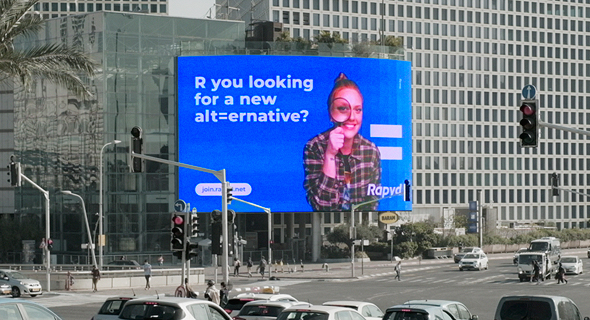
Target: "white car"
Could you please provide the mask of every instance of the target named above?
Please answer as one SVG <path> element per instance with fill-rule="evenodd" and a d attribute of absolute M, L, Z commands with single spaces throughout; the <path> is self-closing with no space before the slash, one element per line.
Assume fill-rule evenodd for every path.
<path fill-rule="evenodd" d="M 483 253 L 483 251 L 481 248 L 477 247 L 465 247 L 467 248 L 462 248 L 459 252 L 454 255 L 454 262 L 457 263 L 467 254 L 470 253 Z"/>
<path fill-rule="evenodd" d="M 91 320 L 115 320 L 119 319 L 118 317 L 124 306 L 127 302 L 138 298 L 134 296 L 117 296 L 113 297 L 107 298 L 99 310 L 97 314 L 92 317 Z"/>
<path fill-rule="evenodd" d="M 120 313 L 118 319 L 132 320 L 141 319 L 159 319 L 182 320 L 192 320 L 196 319 L 203 320 L 232 320 L 230 316 L 218 305 L 209 301 L 189 298 L 169 297 L 155 297 L 151 298 L 134 299 L 127 302 Z"/>
<path fill-rule="evenodd" d="M 476 270 L 488 269 L 488 259 L 486 253 L 480 252 L 482 253 L 471 253 L 467 254 L 460 260 L 459 265 L 459 270 L 462 271 L 468 269 L 478 269 Z"/>
<path fill-rule="evenodd" d="M 21 273 L 13 270 L 1 269 L 0 272 L 0 285 L 7 284 L 11 286 L 12 290 L 12 297 L 19 297 L 23 294 L 27 294 L 34 297 L 43 293 L 41 285 L 39 281 L 32 279 L 28 278 Z"/>
<path fill-rule="evenodd" d="M 308 307 L 312 305 L 306 302 L 281 301 L 255 300 L 247 303 L 242 307 L 237 316 L 233 317 L 234 320 L 275 320 L 280 313 L 285 309 L 294 306 Z"/>
<path fill-rule="evenodd" d="M 583 262 L 579 257 L 575 256 L 562 256 L 560 262 L 565 270 L 566 274 L 579 274 L 583 273 Z"/>
<path fill-rule="evenodd" d="M 324 302 L 323 305 L 344 307 L 351 308 L 357 311 L 362 315 L 368 320 L 382 320 L 384 314 L 382 310 L 374 304 L 369 302 L 357 301 L 331 301 L 327 302 Z"/>
<path fill-rule="evenodd" d="M 247 293 L 237 294 L 235 297 L 229 299 L 227 304 L 224 306 L 224 310 L 231 316 L 233 317 L 237 316 L 244 305 L 252 301 L 264 300 L 273 301 L 298 302 L 298 300 L 292 296 L 288 294 L 269 294 Z"/>
<path fill-rule="evenodd" d="M 344 319 L 351 320 L 366 320 L 360 313 L 350 308 L 330 306 L 325 306 L 316 306 L 304 307 L 296 306 L 285 309 L 277 318 L 277 320 L 340 320 Z"/>

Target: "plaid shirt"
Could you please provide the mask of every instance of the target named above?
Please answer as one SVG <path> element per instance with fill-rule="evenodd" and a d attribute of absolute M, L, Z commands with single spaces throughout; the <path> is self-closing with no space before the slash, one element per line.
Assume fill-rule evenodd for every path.
<path fill-rule="evenodd" d="M 338 153 L 336 157 L 336 178 L 327 177 L 323 172 L 324 159 L 329 140 L 330 129 L 318 135 L 307 142 L 304 152 L 304 168 L 305 174 L 304 187 L 306 191 L 308 201 L 315 211 L 329 212 L 334 211 L 343 211 L 342 206 L 343 202 L 342 195 L 346 186 L 345 181 L 345 167 L 342 154 Z M 367 188 L 369 184 L 381 185 L 381 170 L 380 153 L 375 144 L 358 134 L 354 137 L 353 150 L 348 159 L 351 171 L 350 198 L 350 203 L 359 203 L 375 199 L 378 196 L 367 196 Z M 378 201 L 361 207 L 361 210 L 376 210 L 378 206 Z"/>

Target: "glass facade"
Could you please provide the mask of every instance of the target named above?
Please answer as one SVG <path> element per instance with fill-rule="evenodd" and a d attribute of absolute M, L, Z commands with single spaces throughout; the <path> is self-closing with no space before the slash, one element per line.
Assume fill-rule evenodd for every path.
<path fill-rule="evenodd" d="M 84 262 L 85 256 L 80 254 L 82 245 L 88 241 L 80 202 L 77 198 L 61 194 L 58 190 L 69 190 L 81 196 L 84 200 L 93 233 L 97 233 L 100 176 L 99 171 L 101 152 L 104 144 L 120 139 L 122 143 L 105 147 L 103 152 L 104 232 L 107 236 L 104 252 L 108 256 L 169 252 L 170 230 L 170 214 L 173 202 L 177 199 L 176 168 L 147 161 L 143 173 L 129 173 L 128 152 L 131 127 L 139 126 L 144 130 L 144 154 L 176 160 L 176 126 L 175 57 L 182 55 L 182 44 L 190 42 L 192 48 L 206 48 L 213 51 L 232 45 L 243 46 L 244 22 L 191 19 L 149 15 L 97 12 L 48 20 L 45 29 L 33 39 L 16 45 L 22 49 L 33 43 L 62 43 L 81 48 L 100 64 L 100 73 L 92 79 L 84 79 L 93 94 L 92 98 L 84 100 L 70 94 L 65 90 L 41 79 L 29 91 L 17 86 L 14 90 L 14 129 L 15 153 L 22 166 L 24 174 L 40 186 L 49 191 L 51 204 L 51 236 L 54 241 L 53 253 L 58 253 L 58 263 Z M 40 192 L 25 182 L 21 188 L 0 190 L 0 193 L 15 192 L 14 213 L 43 213 L 44 197 Z"/>

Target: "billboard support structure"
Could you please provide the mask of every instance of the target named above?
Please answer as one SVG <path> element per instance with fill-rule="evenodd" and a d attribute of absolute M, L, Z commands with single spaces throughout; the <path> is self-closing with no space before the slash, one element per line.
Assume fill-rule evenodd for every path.
<path fill-rule="evenodd" d="M 225 169 L 218 170 L 214 170 L 200 167 L 163 159 L 142 154 L 138 154 L 131 151 L 131 158 L 137 157 L 142 159 L 166 164 L 170 165 L 208 173 L 212 174 L 221 182 L 223 190 L 222 195 L 222 240 L 225 245 L 228 241 L 228 231 L 227 194 L 226 190 L 228 183 L 226 180 L 226 174 Z M 222 254 L 222 272 L 224 283 L 229 283 L 228 258 L 228 250 L 224 250 Z"/>

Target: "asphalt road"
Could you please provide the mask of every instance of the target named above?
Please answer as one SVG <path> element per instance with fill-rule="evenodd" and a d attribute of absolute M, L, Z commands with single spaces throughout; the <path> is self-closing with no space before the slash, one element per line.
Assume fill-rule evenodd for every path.
<path fill-rule="evenodd" d="M 584 250 L 578 250 L 574 253 L 584 259 L 588 271 L 580 275 L 570 275 L 568 285 L 557 285 L 555 279 L 547 280 L 538 285 L 525 282 L 520 282 L 516 274 L 516 268 L 512 263 L 512 254 L 492 255 L 489 270 L 477 271 L 458 271 L 458 265 L 451 260 L 438 261 L 434 263 L 411 264 L 404 262 L 401 281 L 394 280 L 393 268 L 383 266 L 372 268 L 368 266 L 362 269 L 357 265 L 356 274 L 359 279 L 347 279 L 351 271 L 343 269 L 338 271 L 343 275 L 340 279 L 328 279 L 324 280 L 310 272 L 311 280 L 304 277 L 282 279 L 278 281 L 266 281 L 262 282 L 255 278 L 241 278 L 235 282 L 236 289 L 256 285 L 272 284 L 281 286 L 280 293 L 288 293 L 303 301 L 318 304 L 331 300 L 360 300 L 372 302 L 384 310 L 390 306 L 414 299 L 440 299 L 461 301 L 480 319 L 493 319 L 496 306 L 501 296 L 515 294 L 542 294 L 567 296 L 576 302 L 583 316 L 590 316 L 590 304 L 586 303 L 588 289 L 590 285 L 590 262 Z M 130 292 L 100 292 L 95 294 L 89 293 L 63 293 L 38 297 L 33 300 L 49 307 L 65 320 L 77 320 L 90 319 L 96 312 L 106 297 Z M 172 294 L 174 288 L 159 288 L 161 294 Z M 137 294 L 146 294 L 141 289 Z"/>

